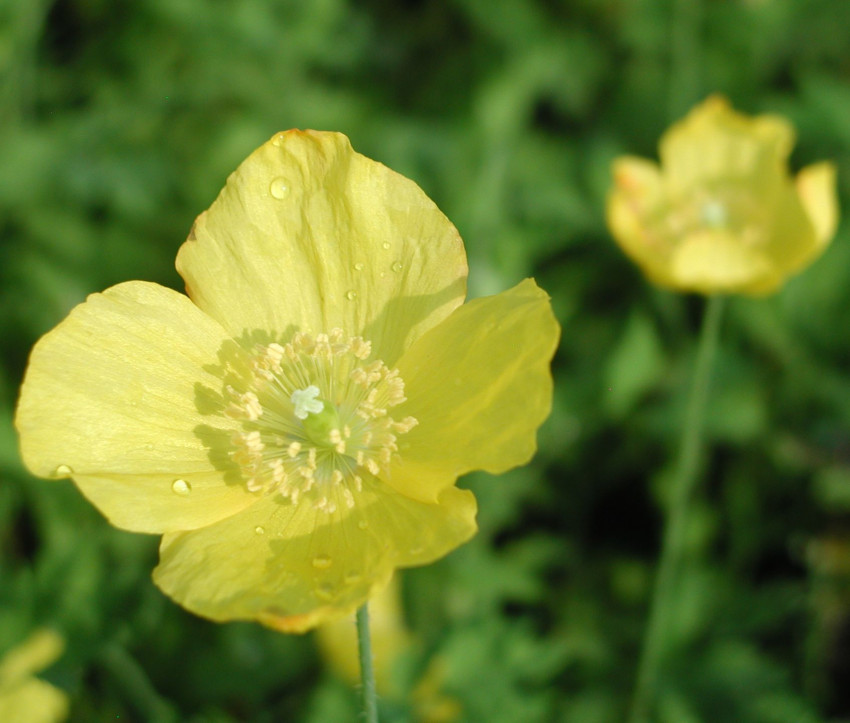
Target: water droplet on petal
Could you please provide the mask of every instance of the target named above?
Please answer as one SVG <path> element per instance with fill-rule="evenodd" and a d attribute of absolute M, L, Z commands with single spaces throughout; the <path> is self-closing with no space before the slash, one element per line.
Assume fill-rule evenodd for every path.
<path fill-rule="evenodd" d="M 285 133 L 279 133 L 272 139 L 272 144 L 277 147 L 282 147 L 284 143 L 285 139 Z"/>
<path fill-rule="evenodd" d="M 398 272 L 403 268 L 403 264 L 399 261 L 396 261 L 392 263 L 391 268 L 392 271 L 397 273 Z"/>
<path fill-rule="evenodd" d="M 265 528 L 261 526 L 256 526 L 254 530 L 257 535 L 264 535 L 265 533 Z"/>
<path fill-rule="evenodd" d="M 384 271 L 380 272 L 380 278 L 385 278 L 386 274 L 387 273 L 383 272 Z"/>
<path fill-rule="evenodd" d="M 335 587 L 332 583 L 328 582 L 322 582 L 316 589 L 316 595 L 320 598 L 326 600 L 330 600 L 334 597 Z"/>
<path fill-rule="evenodd" d="M 388 250 L 391 248 L 391 244 L 388 242 L 384 242 L 382 245 L 383 249 Z"/>
<path fill-rule="evenodd" d="M 358 271 L 362 271 L 364 268 L 364 263 L 360 262 L 358 262 L 353 265 L 354 270 Z"/>
<path fill-rule="evenodd" d="M 283 199 L 288 195 L 289 189 L 286 181 L 283 177 L 278 177 L 273 180 L 270 185 L 269 190 L 272 196 L 277 199 Z"/>
<path fill-rule="evenodd" d="M 366 530 L 368 527 L 368 523 L 363 519 L 362 519 L 358 521 L 358 528 L 362 530 Z"/>
<path fill-rule="evenodd" d="M 189 483 L 185 480 L 181 479 L 177 479 L 173 481 L 171 488 L 173 492 L 179 496 L 188 496 L 191 491 L 191 487 Z"/>
<path fill-rule="evenodd" d="M 58 465 L 53 472 L 53 476 L 60 477 L 64 477 L 73 474 L 73 470 L 70 466 L 63 464 Z"/>
<path fill-rule="evenodd" d="M 319 555 L 313 558 L 312 563 L 313 567 L 317 569 L 325 569 L 329 568 L 332 564 L 332 560 L 330 556 L 326 555 Z"/>
<path fill-rule="evenodd" d="M 353 300 L 357 298 L 357 292 L 354 290 L 348 290 L 345 294 L 346 299 L 351 300 Z"/>
<path fill-rule="evenodd" d="M 351 570 L 353 571 L 347 571 L 344 577 L 344 581 L 349 584 L 353 584 L 360 581 L 361 577 L 360 572 Z"/>

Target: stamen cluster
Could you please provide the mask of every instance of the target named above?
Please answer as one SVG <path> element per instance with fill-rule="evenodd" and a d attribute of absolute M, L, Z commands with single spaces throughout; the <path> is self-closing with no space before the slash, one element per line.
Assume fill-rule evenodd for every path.
<path fill-rule="evenodd" d="M 704 189 L 697 189 L 686 195 L 671 205 L 656 209 L 658 229 L 674 243 L 680 242 L 695 232 L 725 230 L 735 233 L 745 245 L 756 245 L 764 239 L 763 228 L 766 222 L 763 211 L 745 188 L 734 187 L 734 193 L 727 189 L 716 189 L 710 192 Z"/>
<path fill-rule="evenodd" d="M 364 476 L 384 474 L 398 451 L 397 435 L 406 433 L 418 423 L 412 416 L 395 422 L 387 410 L 405 401 L 403 380 L 396 369 L 390 369 L 380 360 L 369 361 L 372 344 L 360 337 L 347 337 L 340 328 L 313 336 L 298 331 L 287 344 L 255 345 L 239 364 L 233 364 L 224 384 L 225 414 L 242 422 L 242 430 L 233 434 L 231 456 L 238 465 L 249 490 L 266 493 L 278 492 L 295 504 L 304 496 L 310 498 L 314 507 L 331 514 L 341 506 L 354 507 L 354 493 L 362 490 Z"/>

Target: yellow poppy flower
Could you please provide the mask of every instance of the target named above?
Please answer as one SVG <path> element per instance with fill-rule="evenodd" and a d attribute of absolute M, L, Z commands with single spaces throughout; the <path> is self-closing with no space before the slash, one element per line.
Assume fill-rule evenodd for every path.
<path fill-rule="evenodd" d="M 386 584 L 395 568 L 431 563 L 475 533 L 475 497 L 453 485 L 459 475 L 478 468 L 497 474 L 529 460 L 535 449 L 535 432 L 550 411 L 552 382 L 549 367 L 559 331 L 546 294 L 530 279 L 501 294 L 464 303 L 467 266 L 463 245 L 454 227 L 414 183 L 355 152 L 341 134 L 293 131 L 275 135 L 238 167 L 213 205 L 198 218 L 176 261 L 189 297 L 151 283 L 131 281 L 91 296 L 34 346 L 15 417 L 25 464 L 38 476 L 71 478 L 116 527 L 163 535 L 154 581 L 164 592 L 191 611 L 215 620 L 256 619 L 279 630 L 298 632 L 348 614 Z"/>
<path fill-rule="evenodd" d="M 68 697 L 64 692 L 33 676 L 60 657 L 64 648 L 64 642 L 58 634 L 45 628 L 35 632 L 20 645 L 7 653 L 0 661 L 0 721 L 26 721 L 30 723 L 57 723 L 67 718 L 69 705 Z"/>
<path fill-rule="evenodd" d="M 698 106 L 664 135 L 660 144 L 661 165 L 635 157 L 618 158 L 613 166 L 614 185 L 608 197 L 607 220 L 612 234 L 624 251 L 637 263 L 653 283 L 681 291 L 762 295 L 776 291 L 789 275 L 803 268 L 821 254 L 833 237 L 838 219 L 834 165 L 822 162 L 804 169 L 792 180 L 786 164 L 794 142 L 794 129 L 783 118 L 767 115 L 750 118 L 732 110 L 725 99 L 714 95 Z"/>

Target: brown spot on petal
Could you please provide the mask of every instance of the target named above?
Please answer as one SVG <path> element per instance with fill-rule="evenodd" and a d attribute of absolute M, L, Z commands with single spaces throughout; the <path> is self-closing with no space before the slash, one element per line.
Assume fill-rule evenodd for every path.
<path fill-rule="evenodd" d="M 195 230 L 197 226 L 202 220 L 206 216 L 207 210 L 197 216 L 191 228 L 187 237 L 186 241 L 193 241 L 197 240 L 197 238 Z"/>

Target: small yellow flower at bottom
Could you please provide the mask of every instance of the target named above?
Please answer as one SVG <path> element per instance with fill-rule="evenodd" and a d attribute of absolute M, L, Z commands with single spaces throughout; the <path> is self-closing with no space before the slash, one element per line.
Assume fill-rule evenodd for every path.
<path fill-rule="evenodd" d="M 462 718 L 461 702 L 441 691 L 446 674 L 444 661 L 438 656 L 433 657 L 409 696 L 404 691 L 398 670 L 404 663 L 403 658 L 412 654 L 419 644 L 405 622 L 401 594 L 401 582 L 396 574 L 387 586 L 369 602 L 369 624 L 377 693 L 380 699 L 403 703 L 409 697 L 414 719 L 423 723 L 452 723 Z M 361 678 L 355 621 L 351 619 L 341 619 L 319 626 L 316 631 L 319 648 L 328 666 L 345 681 L 358 686 Z"/>
<path fill-rule="evenodd" d="M 660 144 L 661 165 L 635 157 L 618 158 L 613 167 L 614 184 L 608 198 L 607 223 L 616 241 L 655 284 L 681 291 L 762 295 L 776 291 L 790 275 L 804 268 L 822 253 L 834 235 L 838 220 L 835 169 L 829 162 L 806 167 L 792 180 L 786 164 L 794 141 L 794 129 L 781 117 L 766 115 L 751 118 L 733 111 L 723 97 L 711 96 L 665 133 Z"/>
<path fill-rule="evenodd" d="M 376 687 L 378 696 L 395 698 L 400 694 L 395 677 L 394 666 L 398 660 L 413 644 L 412 636 L 404 621 L 402 606 L 400 581 L 398 575 L 394 575 L 389 584 L 369 601 L 369 626 Z M 316 628 L 316 639 L 322 656 L 330 668 L 343 679 L 355 685 L 359 683 L 361 675 L 355 622 L 353 617 L 331 621 Z"/>
<path fill-rule="evenodd" d="M 560 333 L 547 296 L 530 278 L 501 294 L 464 303 L 467 269 L 465 250 L 455 228 L 414 183 L 352 150 L 347 138 L 337 133 L 291 131 L 276 135 L 239 166 L 213 205 L 198 218 L 176 261 L 189 296 L 146 282 L 127 282 L 91 296 L 34 347 L 15 414 L 23 459 L 35 475 L 68 478 L 119 528 L 163 535 L 154 581 L 168 595 L 193 612 L 215 620 L 250 619 L 292 633 L 348 615 L 385 585 L 396 568 L 427 564 L 463 543 L 476 532 L 474 496 L 454 486 L 458 476 L 476 468 L 496 474 L 528 461 L 534 453 L 536 430 L 551 410 L 552 380 L 549 365 Z"/>
<path fill-rule="evenodd" d="M 58 634 L 45 628 L 35 632 L 21 644 L 7 653 L 0 661 L 0 721 L 35 723 L 58 723 L 65 720 L 68 714 L 69 702 L 67 695 L 57 688 L 35 677 L 34 674 L 49 666 L 61 656 L 65 643 Z"/>

